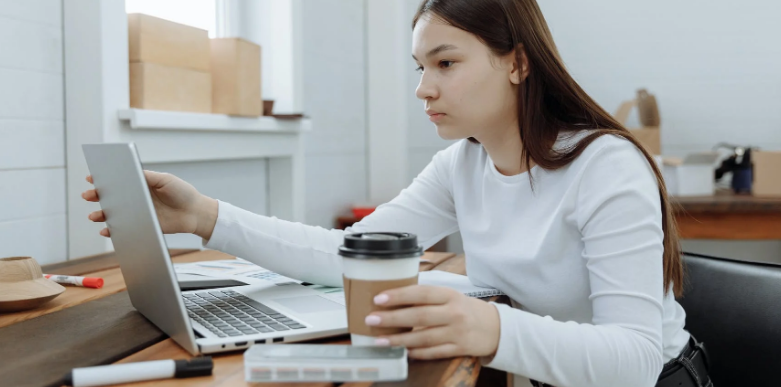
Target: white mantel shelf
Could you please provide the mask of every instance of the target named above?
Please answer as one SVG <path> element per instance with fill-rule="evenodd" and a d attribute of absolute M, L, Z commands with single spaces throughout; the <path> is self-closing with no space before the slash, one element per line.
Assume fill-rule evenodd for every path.
<path fill-rule="evenodd" d="M 297 133 L 311 130 L 311 121 L 305 118 L 295 119 L 279 119 L 267 116 L 259 117 L 242 117 L 219 114 L 163 111 L 138 109 L 131 108 L 118 110 L 118 119 L 129 122 L 129 128 L 135 130 L 170 130 L 248 132 Z"/>
<path fill-rule="evenodd" d="M 302 133 L 311 130 L 312 122 L 309 118 L 289 119 L 280 119 L 272 117 L 240 117 L 217 114 L 160 111 L 128 108 L 119 108 L 117 113 L 119 126 L 105 132 L 105 142 L 135 142 L 142 163 L 167 163 L 213 161 L 243 159 L 267 159 L 269 214 L 286 220 L 303 221 L 304 211 L 304 160 Z"/>
<path fill-rule="evenodd" d="M 161 111 L 127 108 L 117 109 L 118 128 L 106 130 L 104 142 L 134 142 L 138 148 L 142 163 L 188 162 L 214 160 L 295 157 L 302 155 L 301 135 L 311 129 L 311 119 L 306 118 L 294 119 L 279 119 L 272 117 L 240 117 L 217 114 Z"/>

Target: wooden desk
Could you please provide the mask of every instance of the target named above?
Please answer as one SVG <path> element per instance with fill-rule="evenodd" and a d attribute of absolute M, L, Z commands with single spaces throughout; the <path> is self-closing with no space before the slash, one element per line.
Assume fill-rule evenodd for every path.
<path fill-rule="evenodd" d="M 104 277 L 105 284 L 102 289 L 68 287 L 66 292 L 51 302 L 35 310 L 0 315 L 0 359 L 15 359 L 0 362 L 0 385 L 26 386 L 57 385 L 72 367 L 161 359 L 184 359 L 192 357 L 132 308 L 126 295 L 124 281 L 114 258 L 110 254 L 44 267 L 44 271 L 75 275 L 91 275 Z M 480 370 L 478 359 L 467 357 L 434 361 L 411 361 L 407 381 L 398 383 L 345 383 L 345 387 L 392 386 L 474 386 Z M 133 384 L 133 386 L 245 386 L 242 352 L 213 355 L 216 367 L 212 376 L 179 380 L 175 379 Z M 447 262 L 456 254 L 448 253 L 427 253 L 423 258 L 431 262 L 421 263 L 421 270 L 442 269 L 464 273 L 463 256 L 452 263 Z M 228 259 L 233 257 L 214 251 L 178 251 L 173 259 L 175 263 Z M 307 383 L 303 384 L 263 384 L 267 386 L 303 386 L 332 387 L 333 383 Z M 349 343 L 348 335 L 320 341 L 322 343 Z"/>
<path fill-rule="evenodd" d="M 685 239 L 761 240 L 781 239 L 781 197 L 772 197 L 764 198 L 747 195 L 736 195 L 729 191 L 719 191 L 716 195 L 700 197 L 673 197 L 677 222 L 681 237 Z"/>

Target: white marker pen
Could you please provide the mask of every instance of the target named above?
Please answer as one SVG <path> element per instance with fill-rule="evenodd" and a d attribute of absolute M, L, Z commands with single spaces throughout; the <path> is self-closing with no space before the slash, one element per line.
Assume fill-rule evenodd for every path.
<path fill-rule="evenodd" d="M 104 283 L 104 279 L 97 277 L 86 277 L 72 276 L 62 275 L 44 274 L 44 277 L 60 284 L 68 284 L 85 287 L 92 288 L 101 288 Z"/>
<path fill-rule="evenodd" d="M 164 360 L 99 366 L 73 369 L 65 378 L 64 384 L 69 386 L 80 387 L 101 386 L 135 382 L 160 379 L 198 377 L 212 375 L 213 363 L 211 356 L 193 358 L 189 360 Z"/>

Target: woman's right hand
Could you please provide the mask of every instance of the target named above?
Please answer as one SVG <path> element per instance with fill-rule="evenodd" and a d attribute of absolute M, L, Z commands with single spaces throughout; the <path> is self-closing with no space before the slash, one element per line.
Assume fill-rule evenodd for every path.
<path fill-rule="evenodd" d="M 185 233 L 193 233 L 206 240 L 210 239 L 213 230 L 216 223 L 218 211 L 218 204 L 216 200 L 201 194 L 189 183 L 171 174 L 148 171 L 144 172 L 160 225 L 164 234 Z M 82 193 L 82 198 L 91 202 L 99 202 L 99 196 L 97 190 L 91 189 Z M 94 222 L 106 222 L 106 217 L 102 210 L 89 213 L 89 219 Z M 105 228 L 99 233 L 106 237 L 110 236 L 109 230 Z M 93 182 L 92 176 L 88 176 L 87 181 L 92 184 Z"/>

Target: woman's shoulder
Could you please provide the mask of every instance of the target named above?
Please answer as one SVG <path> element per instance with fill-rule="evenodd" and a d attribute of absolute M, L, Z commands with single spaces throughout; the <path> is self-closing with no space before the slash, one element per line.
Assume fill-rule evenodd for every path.
<path fill-rule="evenodd" d="M 577 158 L 569 166 L 568 170 L 576 170 L 595 167 L 604 167 L 615 171 L 625 169 L 637 171 L 638 169 L 648 165 L 644 155 L 637 146 L 625 138 L 617 135 L 609 134 L 604 134 L 591 141 Z M 487 159 L 487 153 L 482 145 L 467 139 L 462 139 L 437 152 L 431 163 L 436 165 L 438 170 L 452 172 L 455 168 L 460 170 L 475 167 L 481 167 Z M 592 133 L 589 129 L 575 132 L 562 133 L 553 147 L 559 151 L 566 151 Z"/>
<path fill-rule="evenodd" d="M 595 139 L 572 164 L 578 165 L 573 173 L 577 196 L 578 212 L 581 216 L 581 225 L 607 203 L 626 203 L 623 207 L 612 206 L 612 211 L 633 211 L 643 208 L 657 216 L 661 216 L 658 180 L 651 165 L 652 160 L 648 160 L 638 146 L 625 138 L 617 135 L 605 134 Z"/>
<path fill-rule="evenodd" d="M 611 134 L 604 134 L 591 141 L 582 154 L 592 154 L 597 153 L 605 147 L 612 148 L 624 148 L 629 149 L 635 147 L 631 142 L 622 136 Z M 565 149 L 573 146 L 594 133 L 594 130 L 580 130 L 578 131 L 561 133 L 554 147 L 558 149 Z"/>
<path fill-rule="evenodd" d="M 656 178 L 652 168 L 651 163 L 640 149 L 632 142 L 621 136 L 610 134 L 605 134 L 594 139 L 583 151 L 573 163 L 574 168 L 579 171 L 584 184 L 593 183 L 599 185 L 611 185 L 607 182 L 620 182 L 631 185 L 638 184 L 649 184 L 656 185 Z"/>
<path fill-rule="evenodd" d="M 583 165 L 611 163 L 617 161 L 624 161 L 631 164 L 644 163 L 648 162 L 641 150 L 633 143 L 627 139 L 621 136 L 612 134 L 604 134 L 593 140 L 583 151 L 578 157 L 575 162 Z M 569 145 L 573 145 L 589 135 L 589 131 L 582 131 L 572 135 L 566 141 Z"/>

